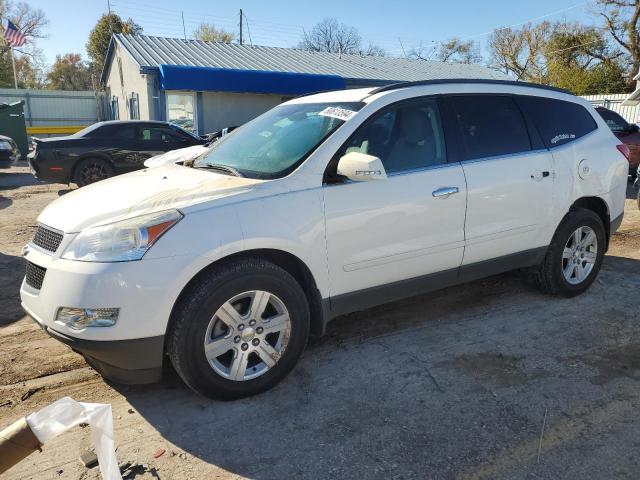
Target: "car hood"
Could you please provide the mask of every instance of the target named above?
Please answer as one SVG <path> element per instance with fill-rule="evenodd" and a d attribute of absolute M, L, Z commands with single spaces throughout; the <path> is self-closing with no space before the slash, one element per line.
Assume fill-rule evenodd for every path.
<path fill-rule="evenodd" d="M 236 177 L 172 164 L 172 165 L 142 170 L 104 180 L 70 192 L 57 199 L 46 207 L 38 218 L 38 222 L 67 233 L 78 232 L 89 226 L 111 223 L 128 218 L 169 209 L 182 209 L 214 200 L 220 200 L 251 192 L 259 185 L 268 181 Z"/>

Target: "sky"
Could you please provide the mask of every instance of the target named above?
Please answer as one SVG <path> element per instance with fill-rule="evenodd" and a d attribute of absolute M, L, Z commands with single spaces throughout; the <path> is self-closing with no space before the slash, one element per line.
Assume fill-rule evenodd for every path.
<path fill-rule="evenodd" d="M 48 39 L 38 40 L 38 45 L 44 52 L 47 64 L 52 64 L 57 54 L 80 53 L 86 57 L 85 46 L 89 32 L 101 15 L 107 11 L 109 2 L 112 11 L 141 25 L 147 35 L 178 37 L 184 36 L 182 20 L 183 14 L 187 38 L 200 22 L 212 23 L 229 31 L 238 32 L 239 8 L 243 9 L 245 16 L 245 39 L 254 44 L 288 47 L 295 46 L 304 32 L 324 18 L 333 17 L 358 29 L 365 43 L 371 42 L 382 47 L 391 55 L 402 55 L 418 45 L 428 46 L 454 36 L 477 41 L 485 57 L 487 34 L 496 28 L 521 24 L 528 21 L 578 20 L 588 24 L 596 23 L 595 15 L 589 14 L 591 2 L 571 0 L 540 0 L 532 1 L 496 0 L 458 0 L 454 1 L 422 0 L 367 1 L 341 0 L 328 0 L 309 2 L 298 0 L 246 0 L 242 2 L 203 0 L 56 0 L 26 0 L 31 6 L 42 9 L 49 20 Z"/>

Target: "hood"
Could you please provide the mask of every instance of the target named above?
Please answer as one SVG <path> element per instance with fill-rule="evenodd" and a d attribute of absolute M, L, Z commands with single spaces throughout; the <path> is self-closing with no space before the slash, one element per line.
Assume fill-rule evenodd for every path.
<path fill-rule="evenodd" d="M 208 150 L 208 148 L 202 145 L 195 145 L 193 146 L 174 150 L 149 158 L 144 162 L 144 166 L 150 168 L 155 167 L 192 160 L 196 158 Z"/>
<path fill-rule="evenodd" d="M 247 193 L 266 181 L 231 176 L 172 164 L 168 166 L 142 170 L 104 180 L 70 192 L 57 199 L 46 207 L 38 218 L 38 222 L 67 233 L 74 233 L 93 225 L 104 224 L 163 210 L 184 208 L 210 201 Z"/>

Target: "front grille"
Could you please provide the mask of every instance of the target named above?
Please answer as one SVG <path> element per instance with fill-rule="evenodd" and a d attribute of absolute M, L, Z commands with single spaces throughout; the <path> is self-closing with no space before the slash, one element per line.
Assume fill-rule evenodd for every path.
<path fill-rule="evenodd" d="M 35 245 L 45 250 L 50 252 L 55 253 L 62 241 L 63 237 L 62 233 L 49 228 L 42 225 L 39 225 L 36 232 L 32 242 Z"/>
<path fill-rule="evenodd" d="M 42 286 L 46 272 L 46 269 L 27 261 L 26 272 L 25 278 L 26 284 L 37 290 L 40 290 Z"/>

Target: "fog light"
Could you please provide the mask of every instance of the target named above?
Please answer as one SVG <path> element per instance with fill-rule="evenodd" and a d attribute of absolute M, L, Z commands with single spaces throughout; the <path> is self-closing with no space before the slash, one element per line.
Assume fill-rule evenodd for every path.
<path fill-rule="evenodd" d="M 56 321 L 65 325 L 72 329 L 79 330 L 89 327 L 108 327 L 116 324 L 119 314 L 119 308 L 101 308 L 89 309 L 79 308 L 59 307 L 56 317 Z"/>

